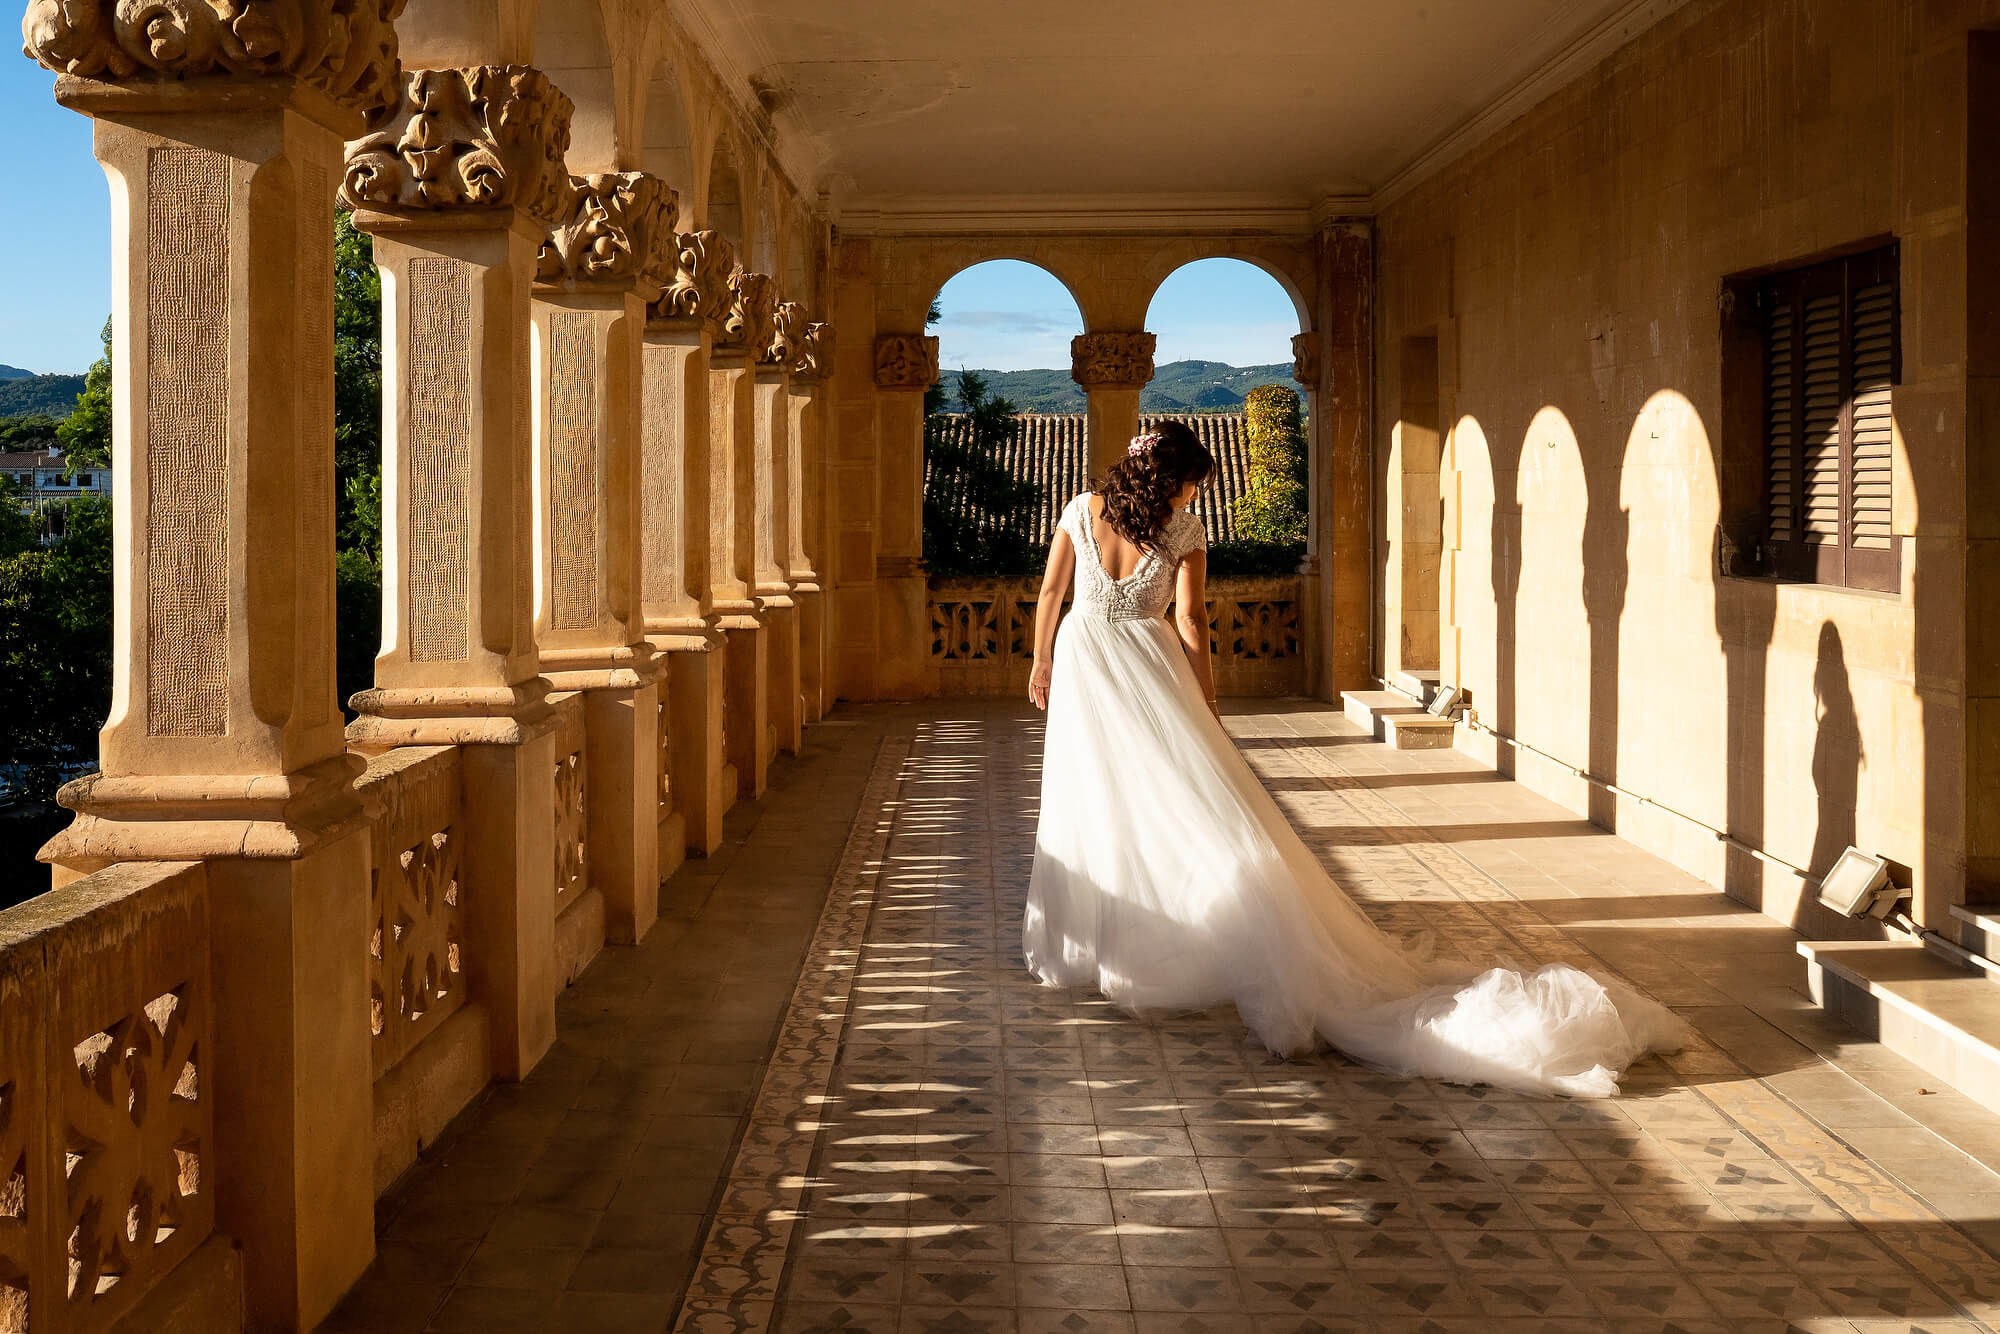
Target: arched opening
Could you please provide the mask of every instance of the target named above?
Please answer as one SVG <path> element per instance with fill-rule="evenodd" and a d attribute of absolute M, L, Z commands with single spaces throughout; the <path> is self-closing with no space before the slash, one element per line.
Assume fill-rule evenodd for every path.
<path fill-rule="evenodd" d="M 718 233 L 735 248 L 740 263 L 754 268 L 744 246 L 744 194 L 741 175 L 732 144 L 726 136 L 718 136 L 712 150 L 701 226 Z"/>
<path fill-rule="evenodd" d="M 692 140 L 682 88 L 672 63 L 662 59 L 646 88 L 641 134 L 641 168 L 665 181 L 679 196 L 679 216 L 675 225 L 682 230 L 690 229 L 693 203 L 694 167 Z"/>
<path fill-rule="evenodd" d="M 1089 460 L 1081 392 L 1069 377 L 1070 340 L 1084 329 L 1080 307 L 1068 288 L 1050 271 L 1024 261 L 1005 259 L 974 264 L 946 280 L 931 303 L 928 323 L 939 340 L 941 380 L 926 397 L 924 555 L 933 575 L 1009 576 L 1034 574 L 1040 567 L 1060 508 L 1084 486 Z"/>
<path fill-rule="evenodd" d="M 611 171 L 619 169 L 615 76 L 612 59 L 596 0 L 579 3 L 541 5 L 536 15 L 534 34 L 535 62 L 574 104 L 568 165 L 574 175 Z"/>
<path fill-rule="evenodd" d="M 1293 376 L 1291 339 L 1303 329 L 1304 308 L 1291 290 L 1266 268 L 1237 258 L 1210 258 L 1190 262 L 1173 271 L 1154 292 L 1144 326 L 1157 337 L 1153 378 L 1140 393 L 1140 430 L 1163 415 L 1186 420 L 1217 456 L 1217 473 L 1193 505 L 1209 532 L 1211 574 L 1291 574 L 1306 557 L 1310 520 L 1309 400 Z"/>

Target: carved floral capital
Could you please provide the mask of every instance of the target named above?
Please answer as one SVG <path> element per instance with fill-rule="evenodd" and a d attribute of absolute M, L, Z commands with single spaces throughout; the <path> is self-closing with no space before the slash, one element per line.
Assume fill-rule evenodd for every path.
<path fill-rule="evenodd" d="M 717 348 L 724 350 L 760 355 L 770 342 L 777 305 L 774 280 L 767 275 L 748 271 L 739 267 L 731 273 L 728 282 L 730 297 L 717 340 Z"/>
<path fill-rule="evenodd" d="M 410 215 L 454 209 L 515 209 L 551 228 L 567 220 L 573 186 L 563 161 L 569 145 L 572 104 L 538 69 L 521 65 L 407 71 L 402 79 L 400 101 L 375 119 L 370 133 L 348 144 L 342 195 L 350 207 Z"/>
<path fill-rule="evenodd" d="M 50 70 L 112 84 L 143 85 L 206 79 L 291 78 L 313 87 L 338 106 L 372 117 L 396 102 L 400 58 L 394 24 L 406 0 L 30 0 L 23 18 L 24 53 Z"/>
<path fill-rule="evenodd" d="M 677 203 L 675 192 L 658 178 L 642 172 L 596 174 L 570 178 L 574 191 L 568 216 L 542 245 L 538 258 L 537 284 L 570 288 L 594 286 L 623 289 L 640 286 L 649 299 L 662 287 L 665 252 L 660 240 L 669 234 Z"/>
<path fill-rule="evenodd" d="M 809 387 L 820 383 L 831 373 L 835 331 L 830 323 L 810 322 L 804 325 L 798 341 L 797 353 L 791 369 L 791 381 L 796 386 Z"/>
<path fill-rule="evenodd" d="M 897 334 L 878 335 L 875 346 L 875 381 L 879 388 L 891 390 L 926 390 L 939 380 L 939 344 L 936 336 Z"/>
<path fill-rule="evenodd" d="M 1141 388 L 1153 378 L 1156 336 L 1147 332 L 1102 332 L 1077 335 L 1072 341 L 1072 380 L 1085 388 Z"/>
<path fill-rule="evenodd" d="M 668 259 L 672 271 L 663 263 L 660 295 L 649 305 L 648 318 L 653 321 L 694 320 L 719 325 L 728 312 L 731 296 L 728 277 L 738 268 L 734 248 L 720 233 L 710 230 L 672 233 Z"/>
<path fill-rule="evenodd" d="M 789 371 L 796 362 L 807 321 L 805 308 L 801 303 L 779 302 L 774 309 L 769 337 L 759 352 L 757 359 L 760 365 L 766 368 Z"/>
<path fill-rule="evenodd" d="M 1307 387 L 1316 386 L 1319 381 L 1321 365 L 1321 341 L 1318 332 L 1306 332 L 1294 336 L 1291 341 L 1293 356 L 1292 379 Z"/>

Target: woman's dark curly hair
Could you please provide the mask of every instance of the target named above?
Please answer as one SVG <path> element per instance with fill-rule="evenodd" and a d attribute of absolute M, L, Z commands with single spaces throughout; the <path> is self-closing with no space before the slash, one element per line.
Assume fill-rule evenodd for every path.
<path fill-rule="evenodd" d="M 1104 518 L 1113 530 L 1141 549 L 1153 549 L 1173 511 L 1172 503 L 1188 483 L 1203 483 L 1215 469 L 1215 457 L 1186 424 L 1171 419 L 1158 422 L 1147 435 L 1136 438 L 1132 452 L 1108 469 L 1093 489 L 1104 499 Z"/>

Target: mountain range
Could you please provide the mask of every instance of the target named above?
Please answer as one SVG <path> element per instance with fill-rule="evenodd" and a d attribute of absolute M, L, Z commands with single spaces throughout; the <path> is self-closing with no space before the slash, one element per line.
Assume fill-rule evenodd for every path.
<path fill-rule="evenodd" d="M 1140 411 L 1147 413 L 1240 410 L 1246 393 L 1256 386 L 1274 382 L 1293 387 L 1291 362 L 1245 367 L 1203 360 L 1183 360 L 1156 367 L 1154 379 L 1141 392 Z M 1084 391 L 1071 379 L 1068 368 L 1007 371 L 977 370 L 993 394 L 1010 400 L 1021 413 L 1082 413 L 1087 406 Z M 958 370 L 945 370 L 942 377 L 948 411 L 957 406 L 955 388 Z"/>
<path fill-rule="evenodd" d="M 11 374 L 16 368 L 0 366 L 0 417 L 44 414 L 60 418 L 70 413 L 86 383 L 82 374 L 56 374 L 36 375 L 25 372 Z"/>

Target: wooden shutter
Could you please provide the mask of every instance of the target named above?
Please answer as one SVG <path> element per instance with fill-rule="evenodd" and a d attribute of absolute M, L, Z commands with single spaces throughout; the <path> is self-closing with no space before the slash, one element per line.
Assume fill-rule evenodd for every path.
<path fill-rule="evenodd" d="M 1764 282 L 1759 298 L 1765 313 L 1765 533 L 1773 572 L 1782 577 L 1892 591 L 1899 587 L 1899 543 L 1892 530 L 1892 389 L 1899 372 L 1897 254 L 1892 246 L 1774 276 Z"/>

